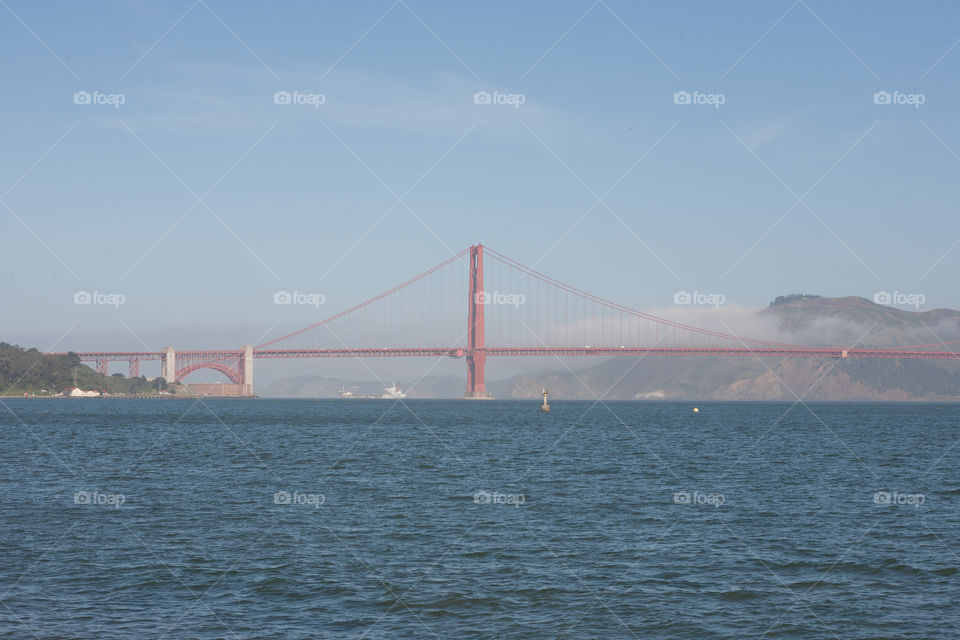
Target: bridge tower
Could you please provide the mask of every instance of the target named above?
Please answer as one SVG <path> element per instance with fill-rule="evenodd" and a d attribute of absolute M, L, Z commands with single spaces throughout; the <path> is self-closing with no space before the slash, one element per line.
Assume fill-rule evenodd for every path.
<path fill-rule="evenodd" d="M 173 384 L 176 382 L 175 349 L 171 346 L 167 346 L 163 348 L 163 354 L 161 371 L 161 375 L 168 384 Z"/>
<path fill-rule="evenodd" d="M 484 326 L 484 305 L 486 298 L 483 281 L 483 245 L 475 245 L 470 247 L 468 315 L 468 347 L 466 355 L 467 373 L 467 388 L 465 394 L 465 398 L 487 398 L 491 397 L 485 386 L 485 362 L 486 358 Z"/>

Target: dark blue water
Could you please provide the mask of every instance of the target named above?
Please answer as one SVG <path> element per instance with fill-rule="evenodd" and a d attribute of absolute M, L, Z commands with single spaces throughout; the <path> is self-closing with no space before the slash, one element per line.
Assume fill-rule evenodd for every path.
<path fill-rule="evenodd" d="M 0 419 L 0 638 L 32 638 L 956 638 L 960 632 L 960 406 L 707 404 L 695 415 L 687 403 L 554 403 L 551 414 L 540 414 L 536 402 L 240 401 L 7 400 Z"/>

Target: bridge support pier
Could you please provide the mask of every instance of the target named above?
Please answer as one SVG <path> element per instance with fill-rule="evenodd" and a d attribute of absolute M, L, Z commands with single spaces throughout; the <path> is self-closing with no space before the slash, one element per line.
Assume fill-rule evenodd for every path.
<path fill-rule="evenodd" d="M 137 358 L 132 358 L 128 361 L 129 367 L 128 376 L 130 379 L 140 377 L 140 360 Z"/>
<path fill-rule="evenodd" d="M 163 355 L 161 371 L 161 375 L 168 384 L 176 384 L 175 349 L 171 346 L 167 346 L 163 348 Z"/>
<path fill-rule="evenodd" d="M 243 349 L 239 367 L 242 381 L 242 396 L 253 396 L 253 345 L 246 345 L 241 348 Z"/>
<path fill-rule="evenodd" d="M 467 389 L 464 397 L 469 398 L 490 398 L 492 397 L 485 387 L 485 367 L 486 353 L 483 351 L 479 351 L 466 356 L 467 372 Z"/>

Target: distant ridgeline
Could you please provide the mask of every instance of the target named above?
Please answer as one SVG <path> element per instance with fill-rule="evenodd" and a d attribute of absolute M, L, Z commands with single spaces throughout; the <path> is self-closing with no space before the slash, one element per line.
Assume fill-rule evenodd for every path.
<path fill-rule="evenodd" d="M 797 293 L 784 296 L 778 296 L 771 302 L 770 306 L 778 306 L 790 303 L 790 302 L 807 299 L 819 299 L 823 296 L 819 294 L 805 294 Z"/>
<path fill-rule="evenodd" d="M 34 348 L 29 349 L 0 342 L 0 395 L 31 393 L 56 394 L 75 386 L 85 390 L 94 390 L 109 393 L 153 393 L 167 386 L 162 379 L 148 381 L 144 377 L 129 379 L 119 374 L 104 376 L 83 364 L 75 353 L 58 356 L 46 356 Z"/>

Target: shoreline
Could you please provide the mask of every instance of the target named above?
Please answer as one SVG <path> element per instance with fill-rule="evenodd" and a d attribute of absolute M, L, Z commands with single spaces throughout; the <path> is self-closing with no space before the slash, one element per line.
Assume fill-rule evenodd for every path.
<path fill-rule="evenodd" d="M 208 399 L 239 399 L 260 398 L 256 395 L 250 396 L 226 396 L 198 395 L 170 395 L 166 396 L 152 395 L 139 395 L 135 394 L 125 395 L 121 394 L 119 395 L 109 395 L 89 397 L 76 397 L 57 395 L 0 395 L 0 400 L 13 399 L 48 399 L 71 400 L 101 400 L 124 399 L 153 400 L 175 400 Z"/>

